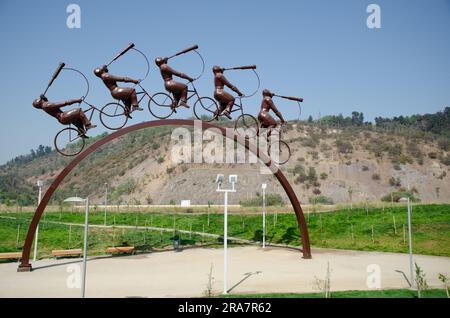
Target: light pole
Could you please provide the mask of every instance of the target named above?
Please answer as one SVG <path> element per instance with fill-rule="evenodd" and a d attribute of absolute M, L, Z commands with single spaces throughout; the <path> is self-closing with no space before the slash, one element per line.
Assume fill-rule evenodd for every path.
<path fill-rule="evenodd" d="M 107 200 L 108 188 L 108 184 L 106 183 L 104 183 L 105 187 L 105 199 L 104 216 L 104 225 L 106 226 L 107 210 Z"/>
<path fill-rule="evenodd" d="M 411 222 L 411 213 L 410 198 L 408 197 L 404 197 L 400 199 L 400 201 L 407 202 L 408 220 L 408 234 L 409 254 L 409 259 L 410 275 L 410 279 L 411 285 L 413 288 L 414 284 L 414 274 L 413 265 L 412 246 L 412 241 Z"/>
<path fill-rule="evenodd" d="M 70 197 L 63 201 L 68 202 L 74 202 L 72 203 L 81 202 L 85 202 L 85 215 L 84 236 L 83 261 L 83 271 L 81 279 L 81 298 L 85 298 L 86 275 L 87 269 L 87 258 L 88 228 L 89 206 L 89 196 L 85 199 L 80 198 L 76 197 Z"/>
<path fill-rule="evenodd" d="M 36 229 L 36 230 L 34 242 L 34 250 L 33 261 L 36 261 L 37 259 L 37 250 L 38 242 L 39 226 L 39 222 Z M 38 189 L 39 187 L 38 198 L 38 207 L 41 202 L 42 196 L 42 191 L 43 181 L 39 180 L 37 182 Z"/>
<path fill-rule="evenodd" d="M 229 175 L 229 183 L 231 183 L 232 187 L 231 189 L 222 189 L 221 186 L 224 180 L 224 174 L 218 174 L 216 178 L 216 182 L 217 186 L 216 192 L 224 192 L 224 268 L 223 279 L 224 281 L 223 294 L 228 294 L 227 283 L 227 275 L 228 269 L 227 254 L 228 232 L 227 234 L 228 220 L 228 192 L 236 192 L 235 185 L 237 182 L 237 175 Z"/>
<path fill-rule="evenodd" d="M 260 186 L 262 187 L 263 205 L 263 233 L 262 238 L 263 242 L 262 245 L 264 249 L 265 247 L 266 229 L 266 204 L 265 191 L 267 187 L 267 185 L 268 184 L 264 183 Z"/>

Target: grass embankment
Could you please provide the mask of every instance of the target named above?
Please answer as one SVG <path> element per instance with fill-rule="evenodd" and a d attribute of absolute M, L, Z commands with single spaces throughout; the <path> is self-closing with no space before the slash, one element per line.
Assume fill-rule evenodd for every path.
<path fill-rule="evenodd" d="M 393 207 L 391 208 L 348 209 L 325 213 L 307 213 L 306 217 L 312 246 L 317 247 L 407 253 L 407 240 L 404 235 L 407 228 L 407 215 L 405 207 Z M 412 215 L 413 247 L 414 253 L 443 256 L 450 256 L 450 205 L 443 204 L 439 205 L 414 205 Z M 151 226 L 171 229 L 186 230 L 211 233 L 221 235 L 223 231 L 223 214 L 210 214 L 208 223 L 208 214 L 188 214 L 128 213 L 107 213 L 107 225 L 125 225 Z M 89 254 L 102 254 L 106 246 L 133 245 L 142 250 L 170 246 L 172 242 L 173 232 L 148 231 L 137 229 L 108 229 L 90 228 Z M 61 213 L 46 213 L 41 221 L 39 243 L 40 257 L 49 256 L 52 249 L 81 247 L 83 227 L 73 226 L 69 232 L 69 226 L 49 223 L 52 221 L 84 224 L 84 213 L 63 212 Z M 0 213 L 0 216 L 16 217 L 17 219 L 0 219 L 0 252 L 19 251 L 23 244 L 32 213 Z M 290 245 L 300 245 L 299 232 L 295 215 L 269 213 L 267 217 L 267 242 Z M 262 215 L 229 215 L 229 236 L 260 242 L 262 235 Z M 183 245 L 192 245 L 202 243 L 217 243 L 220 239 L 203 237 L 193 234 L 180 234 Z M 104 221 L 104 212 L 91 212 L 89 220 L 90 224 L 102 225 Z M 17 229 L 20 223 L 19 239 L 17 242 Z"/>
<path fill-rule="evenodd" d="M 417 292 L 409 289 L 396 289 L 394 290 L 382 290 L 360 291 L 337 291 L 331 293 L 331 298 L 417 298 Z M 293 293 L 274 293 L 270 294 L 234 294 L 218 296 L 221 298 L 322 298 L 324 297 L 323 293 L 307 293 L 303 294 Z M 447 298 L 447 295 L 444 289 L 431 289 L 422 291 L 421 298 Z"/>

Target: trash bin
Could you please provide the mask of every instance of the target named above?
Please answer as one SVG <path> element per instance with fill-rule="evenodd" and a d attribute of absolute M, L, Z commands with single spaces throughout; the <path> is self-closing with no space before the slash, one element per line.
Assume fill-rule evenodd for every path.
<path fill-rule="evenodd" d="M 177 236 L 173 237 L 173 248 L 175 252 L 179 252 L 180 251 L 180 247 L 181 241 L 179 237 L 180 236 Z"/>

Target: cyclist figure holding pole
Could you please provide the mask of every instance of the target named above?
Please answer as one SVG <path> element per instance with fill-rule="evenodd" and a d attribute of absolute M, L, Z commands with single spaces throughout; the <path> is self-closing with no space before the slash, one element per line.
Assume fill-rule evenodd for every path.
<path fill-rule="evenodd" d="M 188 88 L 186 84 L 179 82 L 173 80 L 173 75 L 187 80 L 192 83 L 193 78 L 170 67 L 167 63 L 169 58 L 167 57 L 159 57 L 155 59 L 155 64 L 160 68 L 161 75 L 164 81 L 166 90 L 172 94 L 173 96 L 172 110 L 176 113 L 176 109 L 179 105 L 188 108 L 187 101 Z"/>
<path fill-rule="evenodd" d="M 218 120 L 219 115 L 224 114 L 227 118 L 232 119 L 231 115 L 231 111 L 235 101 L 235 98 L 230 94 L 224 90 L 224 86 L 228 87 L 241 97 L 243 96 L 239 89 L 230 83 L 226 78 L 223 73 L 224 69 L 217 65 L 213 67 L 214 79 L 214 84 L 215 88 L 214 97 L 219 103 L 219 108 L 215 115 L 216 119 Z"/>
<path fill-rule="evenodd" d="M 74 104 L 78 103 L 79 104 L 83 101 L 85 96 L 78 99 L 74 99 L 62 102 L 49 102 L 45 95 L 53 83 L 65 66 L 65 63 L 61 62 L 56 70 L 52 76 L 43 94 L 40 95 L 40 97 L 33 101 L 32 105 L 36 108 L 44 111 L 51 116 L 57 119 L 61 124 L 66 125 L 72 124 L 77 127 L 80 137 L 87 138 L 86 134 L 87 130 L 97 127 L 93 125 L 80 107 L 75 108 L 68 111 L 62 111 L 61 108 Z"/>
<path fill-rule="evenodd" d="M 56 118 L 61 124 L 66 125 L 72 124 L 77 127 L 79 131 L 79 135 L 84 138 L 87 138 L 86 133 L 89 129 L 97 127 L 91 123 L 81 108 L 78 107 L 67 111 L 62 112 L 61 108 L 74 104 L 83 102 L 83 98 L 75 99 L 70 100 L 62 102 L 49 102 L 47 98 L 42 94 L 39 98 L 33 101 L 32 105 L 37 109 L 41 109 L 51 116 Z"/>
<path fill-rule="evenodd" d="M 261 128 L 271 129 L 272 128 L 276 128 L 277 124 L 274 118 L 270 114 L 271 109 L 280 120 L 283 125 L 285 122 L 284 118 L 275 105 L 272 99 L 273 95 L 268 89 L 264 89 L 262 93 L 263 98 L 260 111 L 258 115 L 258 119 L 260 122 Z"/>
<path fill-rule="evenodd" d="M 94 73 L 97 77 L 101 78 L 106 87 L 110 90 L 112 97 L 118 100 L 122 100 L 125 106 L 125 115 L 131 119 L 130 113 L 135 110 L 142 111 L 143 109 L 139 106 L 135 89 L 130 87 L 118 87 L 117 82 L 131 83 L 138 84 L 140 81 L 127 77 L 123 77 L 117 76 L 110 74 L 107 65 L 103 65 L 103 66 L 95 69 Z"/>
<path fill-rule="evenodd" d="M 94 73 L 97 77 L 101 78 L 106 87 L 110 90 L 112 97 L 123 102 L 125 106 L 125 114 L 128 118 L 132 118 L 129 113 L 136 110 L 141 111 L 144 110 L 139 106 L 135 89 L 130 87 L 118 87 L 117 82 L 131 83 L 135 84 L 139 84 L 140 81 L 127 77 L 116 76 L 109 73 L 108 66 L 130 50 L 134 48 L 135 44 L 131 43 L 128 46 L 107 64 L 95 69 Z"/>
<path fill-rule="evenodd" d="M 159 57 L 155 59 L 155 63 L 159 68 L 163 79 L 165 84 L 165 89 L 173 95 L 172 111 L 176 112 L 176 108 L 180 105 L 189 108 L 187 104 L 188 87 L 186 84 L 178 82 L 173 80 L 173 76 L 176 76 L 189 81 L 189 82 L 193 82 L 195 80 L 193 78 L 183 73 L 173 69 L 167 64 L 168 60 L 172 58 L 189 52 L 198 49 L 198 45 L 194 45 L 175 54 L 169 57 Z"/>
<path fill-rule="evenodd" d="M 270 114 L 271 109 L 279 119 L 282 125 L 286 122 L 285 121 L 281 113 L 277 108 L 273 102 L 272 97 L 276 96 L 282 98 L 299 102 L 303 102 L 303 98 L 292 97 L 276 95 L 277 94 L 271 93 L 268 89 L 264 89 L 262 93 L 263 98 L 260 111 L 258 115 L 258 119 L 260 122 L 261 128 L 269 129 L 268 134 L 270 137 L 271 129 L 276 127 L 277 123 L 274 118 Z"/>

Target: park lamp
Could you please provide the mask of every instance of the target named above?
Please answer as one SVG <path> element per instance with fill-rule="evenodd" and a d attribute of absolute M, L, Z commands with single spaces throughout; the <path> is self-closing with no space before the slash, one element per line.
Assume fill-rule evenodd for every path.
<path fill-rule="evenodd" d="M 261 187 L 264 191 L 267 187 L 267 184 L 266 183 L 262 183 Z"/>
<path fill-rule="evenodd" d="M 86 283 L 87 260 L 88 237 L 88 230 L 89 208 L 89 197 L 85 198 L 85 199 L 78 197 L 70 197 L 66 199 L 65 198 L 64 202 L 74 202 L 72 203 L 81 202 L 85 202 L 85 214 L 84 235 L 83 258 L 83 269 L 81 279 L 81 297 L 85 299 Z"/>
<path fill-rule="evenodd" d="M 235 183 L 237 183 L 237 175 L 232 174 L 234 175 L 229 175 L 229 184 L 230 182 L 232 186 L 232 190 L 235 190 Z"/>

